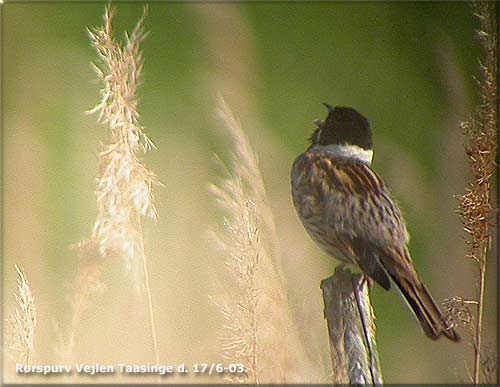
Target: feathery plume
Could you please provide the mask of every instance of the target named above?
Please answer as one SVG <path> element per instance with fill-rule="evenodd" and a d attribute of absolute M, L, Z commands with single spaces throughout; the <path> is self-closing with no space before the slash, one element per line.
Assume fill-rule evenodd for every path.
<path fill-rule="evenodd" d="M 278 243 L 274 228 L 273 215 L 266 196 L 265 186 L 258 164 L 258 160 L 245 133 L 224 100 L 220 98 L 219 115 L 231 139 L 234 150 L 230 157 L 230 164 L 227 177 L 218 185 L 212 184 L 210 190 L 225 215 L 222 231 L 215 233 L 215 239 L 226 257 L 226 263 L 235 279 L 235 290 L 230 295 L 231 301 L 221 308 L 226 322 L 223 348 L 225 359 L 231 363 L 243 363 L 248 369 L 247 373 L 231 380 L 249 383 L 283 383 L 290 363 L 287 351 L 288 342 L 296 338 L 289 329 L 289 312 L 283 285 L 283 280 L 279 270 Z"/>
<path fill-rule="evenodd" d="M 155 146 L 145 133 L 139 121 L 137 88 L 140 84 L 143 65 L 143 56 L 139 46 L 147 35 L 144 26 L 146 10 L 134 29 L 131 35 L 125 34 L 125 41 L 122 46 L 113 36 L 112 24 L 114 12 L 109 5 L 104 14 L 104 26 L 88 30 L 89 38 L 99 57 L 99 63 L 94 65 L 95 72 L 103 85 L 101 92 L 102 100 L 89 113 L 99 112 L 99 121 L 108 125 L 108 142 L 100 153 L 100 174 L 97 180 L 96 194 L 98 205 L 98 214 L 94 227 L 94 237 L 99 241 L 99 252 L 103 257 L 112 252 L 121 252 L 127 258 L 127 267 L 133 271 L 136 286 L 141 286 L 142 265 L 141 258 L 144 254 L 141 220 L 141 216 L 148 216 L 156 220 L 157 214 L 154 204 L 152 186 L 158 182 L 157 176 L 139 160 L 139 153 L 145 153 Z"/>
<path fill-rule="evenodd" d="M 139 156 L 154 148 L 154 144 L 145 133 L 145 128 L 139 123 L 138 102 L 138 88 L 140 84 L 143 67 L 143 55 L 141 49 L 141 44 L 147 36 L 144 26 L 147 7 L 129 37 L 126 32 L 123 44 L 114 38 L 112 26 L 114 10 L 109 4 L 105 10 L 103 26 L 87 29 L 89 38 L 98 55 L 99 62 L 93 66 L 98 78 L 102 84 L 100 103 L 86 113 L 99 113 L 98 121 L 108 126 L 108 140 L 99 154 L 100 164 L 100 172 L 97 179 L 96 193 L 98 210 L 91 240 L 81 242 L 79 246 L 83 260 L 75 285 L 74 315 L 72 323 L 73 331 L 69 341 L 69 346 L 74 347 L 74 330 L 87 303 L 90 293 L 100 288 L 99 278 L 101 267 L 100 257 L 105 257 L 112 253 L 123 255 L 126 259 L 126 268 L 132 271 L 135 287 L 141 294 L 146 293 L 152 342 L 156 364 L 159 364 L 159 356 L 147 261 L 144 249 L 142 226 L 142 216 L 148 216 L 155 221 L 157 217 L 152 188 L 153 184 L 160 184 L 156 175 L 140 161 Z"/>
<path fill-rule="evenodd" d="M 209 189 L 214 196 L 217 204 L 224 210 L 226 216 L 223 223 L 224 231 L 214 234 L 220 249 L 226 253 L 226 263 L 236 282 L 236 292 L 232 298 L 234 302 L 227 304 L 221 309 L 226 322 L 223 343 L 224 358 L 231 363 L 243 363 L 247 368 L 247 372 L 228 380 L 249 383 L 259 383 L 258 364 L 256 312 L 259 299 L 259 293 L 256 287 L 256 274 L 263 249 L 261 243 L 258 217 L 257 198 L 262 198 L 263 192 L 256 157 L 252 150 L 246 137 L 225 102 L 221 99 L 221 107 L 218 113 L 225 124 L 235 146 L 235 150 L 231 157 L 231 170 L 228 177 L 224 180 L 220 186 L 212 184 Z"/>
<path fill-rule="evenodd" d="M 10 315 L 8 323 L 9 334 L 7 343 L 8 353 L 17 361 L 29 365 L 32 361 L 34 357 L 34 349 L 35 351 L 34 341 L 37 319 L 35 301 L 30 286 L 22 269 L 15 264 L 15 269 L 18 275 L 17 282 L 17 293 L 13 293 L 17 303 L 17 307 L 14 313 Z"/>

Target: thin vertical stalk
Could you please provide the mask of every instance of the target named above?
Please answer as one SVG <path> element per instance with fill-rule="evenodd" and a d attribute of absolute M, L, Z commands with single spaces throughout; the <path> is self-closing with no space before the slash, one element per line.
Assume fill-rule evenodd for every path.
<path fill-rule="evenodd" d="M 475 385 L 479 384 L 479 378 L 481 362 L 482 328 L 484 305 L 485 281 L 486 271 L 486 267 L 485 260 L 487 256 L 489 243 L 483 242 L 482 244 L 479 271 L 480 278 L 479 279 L 479 294 L 477 306 L 476 325 L 474 352 L 474 376 L 473 381 Z"/>
<path fill-rule="evenodd" d="M 141 253 L 141 257 L 143 265 L 144 277 L 144 282 L 145 290 L 148 301 L 148 308 L 149 320 L 152 338 L 154 354 L 155 356 L 155 364 L 159 365 L 160 362 L 156 329 L 156 325 L 155 321 L 151 289 L 150 284 L 148 264 L 144 250 L 144 246 L 143 239 L 141 236 L 140 241 Z M 142 224 L 140 215 L 138 214 L 137 218 L 138 226 L 140 230 L 140 235 L 142 235 Z"/>
<path fill-rule="evenodd" d="M 486 2 L 474 2 L 475 14 L 479 22 L 479 28 L 475 31 L 485 54 L 480 61 L 480 69 L 481 77 L 478 83 L 479 89 L 480 103 L 474 115 L 468 120 L 462 123 L 466 140 L 465 148 L 472 174 L 472 178 L 464 194 L 459 197 L 459 212 L 462 217 L 464 229 L 469 236 L 466 242 L 468 246 L 467 257 L 473 259 L 478 266 L 478 276 L 477 305 L 473 338 L 473 361 L 474 367 L 472 380 L 475 385 L 481 383 L 480 373 L 485 370 L 483 360 L 488 358 L 482 353 L 483 339 L 482 341 L 485 297 L 485 286 L 488 258 L 491 249 L 492 229 L 497 225 L 496 212 L 492 198 L 492 190 L 494 186 L 497 169 L 498 129 L 498 84 L 497 80 L 498 68 L 498 2 Z"/>

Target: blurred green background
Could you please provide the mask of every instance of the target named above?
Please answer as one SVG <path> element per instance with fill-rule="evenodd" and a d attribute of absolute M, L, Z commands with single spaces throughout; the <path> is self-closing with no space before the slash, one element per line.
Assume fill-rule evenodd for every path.
<path fill-rule="evenodd" d="M 327 115 L 321 102 L 354 107 L 370 119 L 375 138 L 374 168 L 386 179 L 406 216 L 412 238 L 410 249 L 420 272 L 437 301 L 457 295 L 474 299 L 477 274 L 473 262 L 467 261 L 455 195 L 462 193 L 468 176 L 459 121 L 467 118 L 478 100 L 473 77 L 477 74 L 479 49 L 470 2 L 396 2 L 158 3 L 150 3 L 146 25 L 151 34 L 143 44 L 145 63 L 143 84 L 140 90 L 142 123 L 158 148 L 143 159 L 166 186 L 155 189 L 160 221 L 145 224 L 146 251 L 151 262 L 153 297 L 160 323 L 159 336 L 162 357 L 174 362 L 221 360 L 218 340 L 222 319 L 207 297 L 220 291 L 214 272 L 225 270 L 216 250 L 207 243 L 206 233 L 220 218 L 206 187 L 221 174 L 212 159 L 215 152 L 224 159 L 232 149 L 215 115 L 217 93 L 223 95 L 243 125 L 258 156 L 274 214 L 286 264 L 283 270 L 294 318 L 317 369 L 304 374 L 303 382 L 328 382 L 328 349 L 319 282 L 331 274 L 336 263 L 320 251 L 307 237 L 295 215 L 289 192 L 289 170 L 295 157 L 306 148 L 312 120 Z M 77 269 L 75 252 L 68 247 L 89 234 L 96 215 L 94 184 L 105 127 L 84 112 L 99 102 L 99 85 L 89 63 L 97 59 L 86 35 L 86 28 L 102 24 L 104 3 L 6 3 L 3 7 L 4 267 L 4 313 L 12 313 L 15 282 L 14 262 L 24 267 L 39 306 L 38 359 L 43 363 L 57 360 L 57 340 L 68 328 L 70 317 L 67 295 Z M 468 381 L 464 361 L 471 358 L 471 342 L 465 329 L 461 345 L 429 341 L 422 333 L 396 291 L 385 292 L 375 286 L 372 294 L 377 319 L 378 341 L 384 379 L 387 383 L 451 383 Z M 148 341 L 139 334 L 144 321 L 139 301 L 130 292 L 127 274 L 111 264 L 105 276 L 107 288 L 98 305 L 86 315 L 80 341 L 80 361 L 142 360 L 149 357 Z M 491 259 L 486 315 L 485 344 L 496 348 L 496 267 Z M 120 37 L 124 29 L 131 31 L 145 3 L 115 3 L 117 11 L 114 27 Z"/>

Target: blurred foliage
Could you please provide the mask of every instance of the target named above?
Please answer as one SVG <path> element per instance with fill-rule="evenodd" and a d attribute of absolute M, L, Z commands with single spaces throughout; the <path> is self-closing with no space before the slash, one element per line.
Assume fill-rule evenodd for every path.
<path fill-rule="evenodd" d="M 214 253 L 205 245 L 204 234 L 216 216 L 205 186 L 219 174 L 211 162 L 213 153 L 227 155 L 227 144 L 214 119 L 214 94 L 229 91 L 228 103 L 250 130 L 276 212 L 277 226 L 285 236 L 290 221 L 296 222 L 288 192 L 288 170 L 294 158 L 305 149 L 314 119 L 326 116 L 321 102 L 355 107 L 369 118 L 375 134 L 375 167 L 390 183 L 407 216 L 416 265 L 438 300 L 456 294 L 471 296 L 474 290 L 470 265 L 464 259 L 459 219 L 452 213 L 456 205 L 452 195 L 461 192 L 466 174 L 459 160 L 464 159 L 459 121 L 465 119 L 476 101 L 473 77 L 477 72 L 479 49 L 475 39 L 471 5 L 466 2 L 257 2 L 209 4 L 153 2 L 145 25 L 152 32 L 144 44 L 145 74 L 140 93 L 142 121 L 158 149 L 145 160 L 167 187 L 157 190 L 160 224 L 145 226 L 152 245 L 157 238 L 171 239 L 168 249 L 152 247 L 153 279 L 162 289 L 156 303 L 176 298 L 166 313 L 165 341 L 178 328 L 192 331 L 165 350 L 170 357 L 191 358 L 194 346 L 200 354 L 217 354 L 218 320 L 206 297 L 212 290 Z M 94 180 L 102 128 L 93 117 L 84 115 L 98 100 L 98 86 L 90 64 L 95 59 L 85 28 L 101 24 L 104 4 L 75 2 L 37 3 L 8 3 L 3 5 L 3 79 L 5 198 L 4 226 L 6 290 L 14 287 L 13 263 L 21 262 L 28 273 L 31 262 L 34 292 L 45 302 L 39 312 L 64 322 L 67 317 L 66 300 L 59 296 L 76 271 L 69 246 L 88 233 L 95 217 Z M 374 296 L 383 373 L 386 382 L 447 382 L 466 379 L 462 361 L 469 350 L 426 341 L 395 292 L 388 294 L 375 287 Z M 319 288 L 319 280 L 332 272 L 334 263 L 315 248 L 301 230 L 300 241 L 308 254 L 299 264 L 311 274 L 309 289 Z M 131 29 L 142 11 L 142 3 L 119 2 L 115 28 L 118 34 Z M 295 288 L 293 305 L 299 319 L 308 300 Z M 53 321 L 44 322 L 46 337 L 51 337 Z M 312 318 L 322 328 L 320 309 Z M 177 259 L 169 262 L 163 251 L 168 251 Z M 448 351 L 452 351 L 454 368 L 449 366 Z M 239 102 L 232 103 L 231 96 L 239 96 Z M 217 87 L 226 78 L 229 85 Z M 192 290 L 185 286 L 195 279 Z M 195 321 L 201 316 L 211 322 Z M 291 229 L 300 230 L 294 222 Z"/>

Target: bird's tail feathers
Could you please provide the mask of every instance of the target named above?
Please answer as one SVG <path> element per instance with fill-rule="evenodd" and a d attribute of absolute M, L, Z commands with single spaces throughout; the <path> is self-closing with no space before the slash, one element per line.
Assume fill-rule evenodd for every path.
<path fill-rule="evenodd" d="M 434 340 L 438 339 L 442 335 L 453 341 L 457 342 L 461 339 L 454 329 L 450 327 L 430 294 L 423 283 L 415 284 L 408 283 L 402 284 L 395 280 L 399 288 L 416 316 L 423 330 L 427 336 Z"/>
<path fill-rule="evenodd" d="M 450 340 L 456 342 L 461 341 L 459 336 L 446 320 L 436 303 L 414 269 L 410 260 L 407 260 L 408 265 L 400 266 L 396 269 L 390 265 L 384 265 L 387 271 L 402 293 L 418 320 L 425 334 L 432 339 L 435 340 L 443 335 Z"/>

